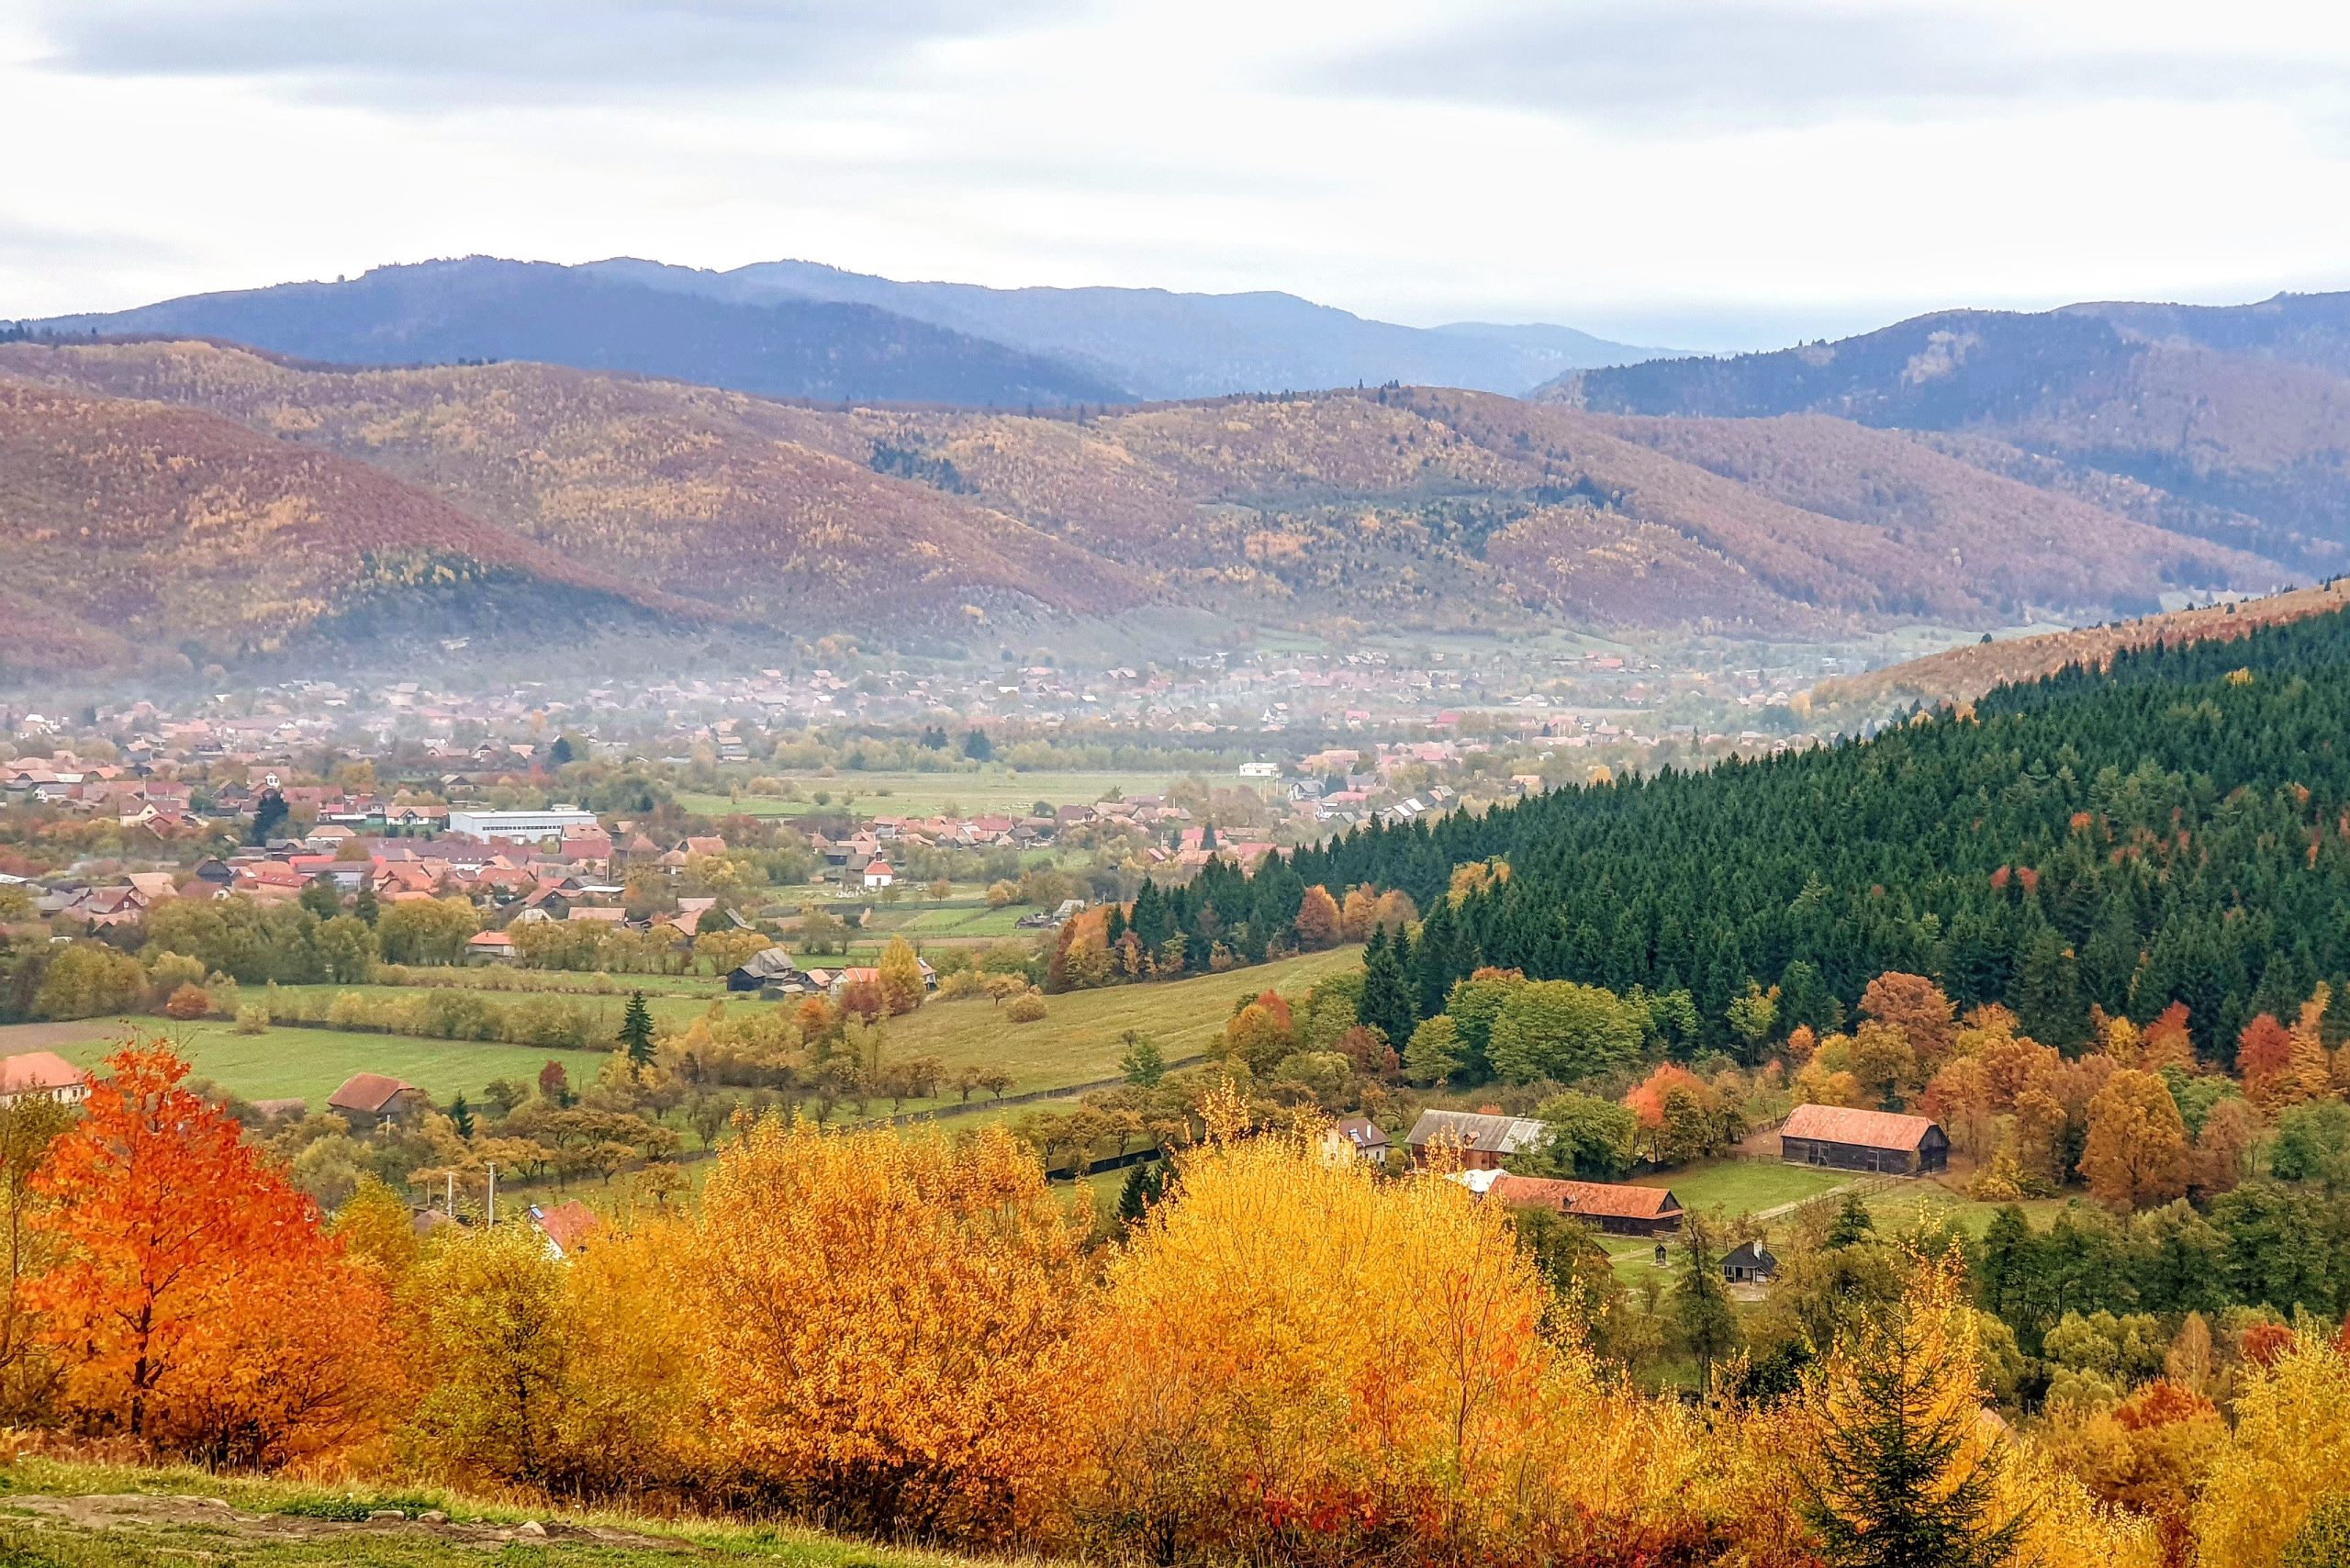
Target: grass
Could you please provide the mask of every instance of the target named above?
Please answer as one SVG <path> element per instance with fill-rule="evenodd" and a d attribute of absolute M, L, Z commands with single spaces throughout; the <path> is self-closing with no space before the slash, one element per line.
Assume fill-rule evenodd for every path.
<path fill-rule="evenodd" d="M 1719 1208 L 1731 1216 L 1743 1213 L 1759 1213 L 1788 1204 L 1804 1202 L 1853 1181 L 1852 1175 L 1762 1160 L 1728 1159 L 1706 1162 L 1686 1168 L 1635 1178 L 1634 1185 L 1669 1187 L 1686 1211 L 1702 1212 Z"/>
<path fill-rule="evenodd" d="M 89 1067 L 109 1053 L 130 1027 L 168 1032 L 196 1073 L 249 1100 L 300 1097 L 315 1111 L 354 1072 L 380 1072 L 417 1085 L 443 1103 L 459 1092 L 475 1097 L 496 1078 L 532 1081 L 550 1057 L 565 1060 L 575 1078 L 597 1065 L 580 1053 L 490 1043 L 441 1041 L 377 1034 L 278 1025 L 253 1036 L 238 1035 L 228 1023 L 173 1024 L 149 1020 L 93 1020 L 89 1041 L 50 1047 L 78 1066 Z"/>
<path fill-rule="evenodd" d="M 1270 988 L 1300 996 L 1315 980 L 1355 966 L 1360 950 L 1342 947 L 1275 963 L 1178 980 L 1077 991 L 1046 998 L 1047 1018 L 1023 1025 L 1009 1023 L 1002 1007 L 982 999 L 932 1002 L 887 1025 L 887 1051 L 897 1058 L 937 1055 L 951 1070 L 967 1065 L 1011 1073 L 1015 1092 L 1087 1082 L 1116 1076 L 1126 1030 L 1151 1037 L 1169 1062 L 1201 1053 L 1219 1032 L 1237 1000 Z"/>
<path fill-rule="evenodd" d="M 409 1485 L 388 1488 L 364 1483 L 340 1486 L 208 1473 L 190 1467 L 140 1468 L 26 1457 L 0 1475 L 0 1562 L 29 1568 L 187 1568 L 188 1563 L 296 1568 L 354 1565 L 369 1568 L 471 1568 L 483 1563 L 535 1565 L 539 1568 L 666 1568 L 682 1560 L 792 1564 L 796 1568 L 945 1568 L 963 1561 L 940 1554 L 845 1540 L 797 1527 L 529 1507 Z M 33 1499 L 96 1497 L 217 1498 L 248 1518 L 198 1523 L 130 1520 L 95 1529 L 26 1506 Z M 533 1518 L 549 1527 L 550 1539 L 506 1545 L 503 1531 Z M 401 1510 L 405 1521 L 388 1527 L 346 1523 L 377 1508 Z M 451 1517 L 448 1528 L 408 1521 L 434 1507 Z M 566 1528 L 627 1533 L 583 1538 Z"/>
<path fill-rule="evenodd" d="M 1037 801 L 1055 805 L 1092 803 L 1107 793 L 1158 793 L 1181 775 L 1163 772 L 1015 772 L 1007 767 L 992 767 L 972 773 L 848 772 L 829 775 L 781 774 L 799 789 L 801 799 L 695 793 L 679 794 L 677 801 L 685 810 L 703 815 L 797 816 L 817 812 L 838 812 L 853 793 L 858 815 L 926 816 L 942 813 L 951 806 L 965 813 L 1024 813 Z M 819 790 L 829 794 L 829 804 L 819 807 L 811 798 Z"/>

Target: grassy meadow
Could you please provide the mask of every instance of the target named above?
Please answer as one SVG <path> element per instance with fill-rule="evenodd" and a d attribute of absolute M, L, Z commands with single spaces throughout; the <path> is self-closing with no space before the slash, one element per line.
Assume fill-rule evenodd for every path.
<path fill-rule="evenodd" d="M 415 1084 L 443 1103 L 461 1092 L 478 1100 L 481 1090 L 496 1078 L 532 1080 L 549 1058 L 564 1059 L 573 1077 L 592 1073 L 599 1064 L 591 1055 L 501 1044 L 446 1041 L 296 1026 L 273 1026 L 254 1036 L 241 1035 L 225 1020 L 185 1024 L 153 1018 L 88 1019 L 86 1039 L 18 1047 L 8 1040 L 10 1029 L 0 1027 L 0 1052 L 36 1048 L 50 1049 L 82 1068 L 95 1065 L 133 1029 L 168 1034 L 196 1073 L 247 1099 L 302 1098 L 319 1110 L 330 1093 L 355 1072 L 379 1072 Z"/>
<path fill-rule="evenodd" d="M 1039 801 L 1054 805 L 1091 803 L 1108 793 L 1158 793 L 1182 776 L 1161 771 L 1112 772 L 1020 772 L 1000 766 L 968 773 L 858 772 L 778 775 L 798 789 L 800 799 L 745 795 L 738 798 L 711 793 L 681 793 L 677 800 L 685 810 L 713 817 L 734 813 L 756 816 L 794 816 L 841 810 L 853 795 L 860 814 L 928 816 L 949 812 L 1024 813 Z M 822 791 L 830 799 L 819 806 L 812 797 Z"/>

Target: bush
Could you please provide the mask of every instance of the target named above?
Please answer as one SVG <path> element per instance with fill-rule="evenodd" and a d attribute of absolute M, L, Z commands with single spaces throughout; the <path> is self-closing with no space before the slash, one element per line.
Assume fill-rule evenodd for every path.
<path fill-rule="evenodd" d="M 271 1025 L 271 1014 L 265 1006 L 255 1003 L 241 1006 L 236 1013 L 235 1033 L 244 1036 L 255 1036 L 265 1032 Z"/>
<path fill-rule="evenodd" d="M 165 1015 L 178 1021 L 189 1021 L 205 1017 L 210 1013 L 212 1002 L 209 993 L 199 985 L 189 982 L 181 984 L 172 991 L 162 1009 Z"/>
<path fill-rule="evenodd" d="M 1041 1021 L 1048 1015 L 1046 1006 L 1041 995 L 1032 992 L 1023 995 L 1013 1001 L 1005 1010 L 1006 1018 L 1016 1025 Z"/>

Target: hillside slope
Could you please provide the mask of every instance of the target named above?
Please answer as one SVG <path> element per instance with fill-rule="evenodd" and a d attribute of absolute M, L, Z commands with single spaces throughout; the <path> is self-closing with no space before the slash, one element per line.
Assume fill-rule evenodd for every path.
<path fill-rule="evenodd" d="M 2095 305 L 2041 314 L 1951 310 L 1834 342 L 1715 360 L 1662 362 L 1572 374 L 1537 396 L 1595 411 L 1654 416 L 1748 418 L 1820 412 L 1874 426 L 1985 437 L 2055 463 L 2046 482 L 2079 493 L 2120 476 L 2164 493 L 2174 523 L 2232 543 L 2257 539 L 2264 552 L 2310 572 L 2333 572 L 2350 561 L 2350 297 L 2336 294 L 2232 308 Z"/>
<path fill-rule="evenodd" d="M 1815 717 L 1856 722 L 1915 705 L 1969 704 L 1999 686 L 2045 678 L 2072 665 L 2102 669 L 2123 651 L 2244 636 L 2260 628 L 2340 610 L 2350 604 L 2350 585 L 2339 581 L 2226 604 L 2165 612 L 2053 633 L 1963 645 L 1856 676 L 1823 681 L 1810 692 Z"/>
<path fill-rule="evenodd" d="M 707 609 L 568 561 L 362 463 L 276 442 L 214 413 L 0 380 L 0 581 L 17 586 L 0 605 L 0 666 L 50 669 L 134 657 L 228 658 L 276 649 L 303 635 L 352 631 L 373 636 L 479 630 L 549 617 L 574 624 L 708 616 Z"/>
<path fill-rule="evenodd" d="M 147 334 L 212 337 L 308 359 L 354 364 L 408 364 L 520 359 L 594 370 L 666 376 L 756 394 L 840 400 L 889 400 L 1004 407 L 1124 399 L 1121 386 L 1055 361 L 868 306 L 776 296 L 744 302 L 711 298 L 556 265 L 470 258 L 376 269 L 349 282 L 291 284 L 252 290 L 188 297 L 120 312 L 62 318 L 35 325 L 58 333 Z"/>
<path fill-rule="evenodd" d="M 796 406 L 674 383 L 610 377 L 533 364 L 370 371 L 297 365 L 212 343 L 0 344 L 0 376 L 208 410 L 286 445 L 359 460 L 524 541 L 596 570 L 795 633 L 860 627 L 945 631 L 1002 610 L 1098 616 L 1157 599 L 1248 620 L 1499 628 L 1567 618 L 1592 626 L 1811 633 L 1922 621 L 1974 628 L 2044 613 L 2093 619 L 2152 606 L 2165 591 L 2271 588 L 2285 576 L 2270 562 L 1973 467 L 1900 436 L 1829 420 L 1672 424 L 1608 418 L 1483 394 L 1402 389 L 1230 399 L 1050 417 L 959 410 Z"/>
<path fill-rule="evenodd" d="M 714 272 L 617 258 L 581 271 L 731 301 L 807 299 L 859 303 L 1082 366 L 1146 398 L 1167 399 L 1389 383 L 1461 386 L 1516 395 L 1573 368 L 1629 363 L 1673 352 L 1610 342 L 1563 326 L 1468 323 L 1421 330 L 1368 319 L 1277 291 L 1214 295 L 1132 287 L 998 288 L 943 282 L 900 282 L 810 263 L 785 260 Z"/>
<path fill-rule="evenodd" d="M 177 342 L 61 350 L 36 344 L 0 345 L 0 375 L 28 375 L 105 393 L 210 409 L 288 444 L 287 450 L 326 449 L 429 491 L 516 539 L 609 574 L 793 633 L 953 625 L 972 610 L 1025 608 L 1098 614 L 1139 601 L 1145 588 L 1128 575 L 983 507 L 792 440 L 798 411 L 755 398 L 680 385 L 599 376 L 531 364 L 379 372 L 297 367 L 218 345 Z"/>

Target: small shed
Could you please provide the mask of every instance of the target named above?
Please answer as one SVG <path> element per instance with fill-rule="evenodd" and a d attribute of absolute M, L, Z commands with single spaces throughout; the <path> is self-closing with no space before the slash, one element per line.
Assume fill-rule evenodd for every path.
<path fill-rule="evenodd" d="M 1781 1128 L 1783 1162 L 1890 1174 L 1917 1175 L 1946 1170 L 1950 1142 L 1939 1125 L 1922 1116 L 1809 1103 L 1796 1106 Z"/>
<path fill-rule="evenodd" d="M 1760 1283 L 1769 1281 L 1775 1273 L 1778 1260 L 1762 1243 L 1748 1240 L 1723 1257 L 1721 1267 L 1725 1280 L 1731 1283 Z"/>

